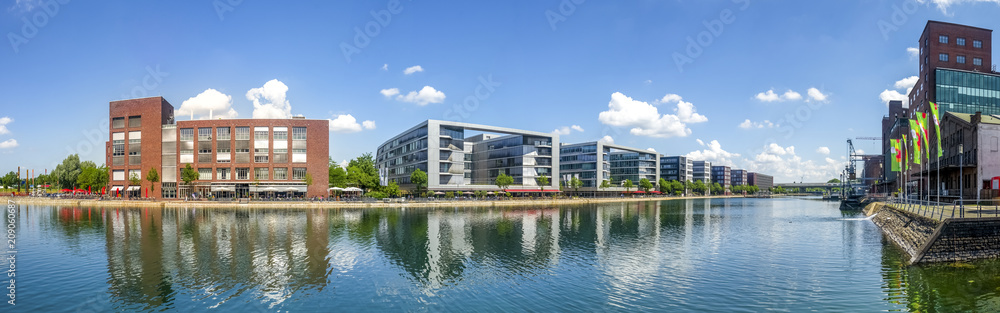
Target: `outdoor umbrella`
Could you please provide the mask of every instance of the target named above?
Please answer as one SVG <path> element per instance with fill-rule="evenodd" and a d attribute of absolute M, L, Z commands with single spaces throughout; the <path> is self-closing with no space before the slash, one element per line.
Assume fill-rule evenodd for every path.
<path fill-rule="evenodd" d="M 434 191 L 434 195 L 443 195 L 446 193 L 439 191 L 435 192 Z"/>

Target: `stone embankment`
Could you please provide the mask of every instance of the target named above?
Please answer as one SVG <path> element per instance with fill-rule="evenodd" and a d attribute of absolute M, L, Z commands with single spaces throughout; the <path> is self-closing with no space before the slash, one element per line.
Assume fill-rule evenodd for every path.
<path fill-rule="evenodd" d="M 909 263 L 952 262 L 994 258 L 1000 257 L 1000 218 L 947 218 L 942 221 L 935 220 L 895 208 L 891 205 L 882 203 L 872 203 L 865 208 L 865 215 L 873 216 L 872 220 L 892 242 L 903 249 L 910 257 Z"/>

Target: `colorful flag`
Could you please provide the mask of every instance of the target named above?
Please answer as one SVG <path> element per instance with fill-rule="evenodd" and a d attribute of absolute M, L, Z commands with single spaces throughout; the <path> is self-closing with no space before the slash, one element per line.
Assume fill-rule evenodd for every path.
<path fill-rule="evenodd" d="M 920 164 L 920 151 L 922 142 L 921 138 L 922 132 L 920 131 L 920 127 L 916 119 L 909 120 L 910 124 L 911 136 L 912 134 L 913 152 L 915 158 L 914 164 Z"/>
<path fill-rule="evenodd" d="M 901 142 L 900 140 L 901 145 L 899 145 L 903 148 L 902 159 L 903 159 L 902 166 L 902 172 L 906 173 L 909 169 L 909 160 L 907 152 L 908 152 L 908 149 L 906 149 L 907 145 L 907 138 L 905 134 L 901 134 Z"/>
<path fill-rule="evenodd" d="M 938 158 L 943 157 L 943 151 L 941 145 L 940 121 L 940 117 L 937 103 L 930 102 L 931 113 L 933 120 L 936 133 L 937 143 Z"/>
<path fill-rule="evenodd" d="M 921 142 L 923 146 L 923 150 L 928 160 L 930 159 L 929 155 L 930 145 L 929 132 L 930 134 L 930 126 L 928 122 L 929 117 L 927 112 L 918 112 L 917 115 L 917 120 L 923 135 Z"/>
<path fill-rule="evenodd" d="M 891 163 L 891 171 L 899 172 L 901 169 L 900 164 L 902 163 L 902 159 L 901 146 L 900 139 L 890 139 L 891 143 L 891 158 L 892 156 Z"/>

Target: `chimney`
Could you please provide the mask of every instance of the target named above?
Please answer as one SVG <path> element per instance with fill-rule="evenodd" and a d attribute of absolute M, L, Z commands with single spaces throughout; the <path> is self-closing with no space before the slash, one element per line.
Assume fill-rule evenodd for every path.
<path fill-rule="evenodd" d="M 970 122 L 973 124 L 977 124 L 981 122 L 982 120 L 982 116 L 981 112 L 976 112 L 975 115 L 971 116 Z"/>

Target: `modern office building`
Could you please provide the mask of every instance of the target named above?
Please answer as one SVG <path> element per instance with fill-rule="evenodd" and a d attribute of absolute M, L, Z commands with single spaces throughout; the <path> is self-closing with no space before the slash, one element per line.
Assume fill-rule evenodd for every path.
<path fill-rule="evenodd" d="M 689 182 L 693 180 L 693 162 L 690 158 L 683 156 L 660 156 L 660 177 L 668 181 L 672 181 Z"/>
<path fill-rule="evenodd" d="M 919 72 L 918 81 L 909 94 L 911 117 L 914 112 L 929 112 L 928 106 L 929 102 L 937 102 L 940 114 L 946 111 L 973 114 L 978 111 L 987 114 L 1000 114 L 1000 79 L 992 67 L 992 30 L 970 26 L 934 21 L 928 21 L 919 39 Z"/>
<path fill-rule="evenodd" d="M 753 172 L 749 172 L 747 176 L 748 185 L 753 186 L 757 186 L 760 191 L 766 191 L 773 187 L 773 177 L 769 175 Z"/>
<path fill-rule="evenodd" d="M 712 180 L 713 183 L 718 183 L 723 188 L 728 188 L 732 186 L 731 180 L 732 176 L 731 169 L 729 166 L 711 166 Z"/>
<path fill-rule="evenodd" d="M 210 195 L 233 197 L 266 196 L 326 196 L 328 184 L 329 124 L 326 120 L 309 120 L 302 118 L 280 119 L 231 119 L 175 121 L 173 106 L 160 96 L 110 102 L 110 121 L 106 160 L 110 170 L 110 191 L 132 197 L 181 198 L 193 191 L 203 196 Z M 181 171 L 188 164 L 199 173 L 198 179 L 189 186 L 182 179 Z M 145 179 L 151 169 L 157 169 L 160 181 L 152 184 Z M 138 186 L 130 183 L 132 176 L 143 180 Z M 312 184 L 307 184 L 307 177 L 311 178 Z"/>
<path fill-rule="evenodd" d="M 418 169 L 427 173 L 427 191 L 438 191 L 499 190 L 494 181 L 502 173 L 513 177 L 514 182 L 507 191 L 542 191 L 536 179 L 542 176 L 549 177 L 549 183 L 545 186 L 547 192 L 559 191 L 559 150 L 552 147 L 559 147 L 559 136 L 555 134 L 457 122 L 427 120 L 403 132 L 380 145 L 376 154 L 376 164 L 379 170 L 382 184 L 386 184 L 390 181 L 396 181 L 402 188 L 412 190 L 417 187 L 410 182 L 410 174 Z"/>
<path fill-rule="evenodd" d="M 732 169 L 731 172 L 731 186 L 743 185 L 747 185 L 747 177 L 748 171 L 741 169 Z"/>
<path fill-rule="evenodd" d="M 560 179 L 566 186 L 570 186 L 569 182 L 574 176 L 583 181 L 583 187 L 578 190 L 582 192 L 605 191 L 620 191 L 625 189 L 620 186 L 627 180 L 631 180 L 633 185 L 638 186 L 640 180 L 645 178 L 655 185 L 660 177 L 660 167 L 659 156 L 656 152 L 606 143 L 599 141 L 582 143 L 565 144 L 560 147 Z M 611 187 L 603 189 L 598 188 L 603 180 L 609 180 Z M 631 190 L 638 190 L 634 186 Z"/>
<path fill-rule="evenodd" d="M 711 171 L 712 166 L 711 162 L 707 161 L 692 161 L 692 181 L 696 181 L 700 180 L 704 183 L 708 184 L 712 182 Z"/>

